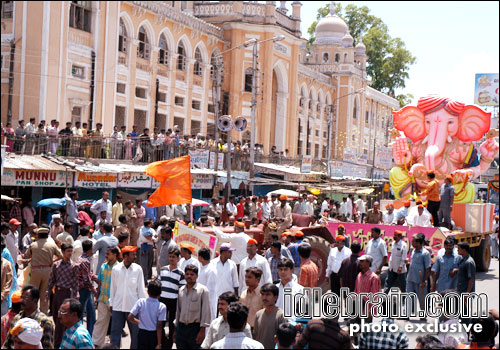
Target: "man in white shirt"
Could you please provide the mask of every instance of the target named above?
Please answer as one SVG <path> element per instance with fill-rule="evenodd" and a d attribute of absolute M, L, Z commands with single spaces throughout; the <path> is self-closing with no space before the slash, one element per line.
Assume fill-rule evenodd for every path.
<path fill-rule="evenodd" d="M 353 195 L 351 194 L 349 194 L 346 203 L 346 210 L 347 214 L 346 214 L 348 219 L 351 220 L 353 219 Z"/>
<path fill-rule="evenodd" d="M 325 211 L 329 211 L 330 210 L 329 203 L 329 199 L 327 196 L 322 203 L 321 210 L 321 214 L 322 216 Z"/>
<path fill-rule="evenodd" d="M 263 220 L 269 220 L 271 216 L 271 204 L 267 196 L 265 196 L 263 197 L 262 208 L 262 212 Z"/>
<path fill-rule="evenodd" d="M 393 204 L 387 204 L 385 208 L 387 209 L 387 211 L 383 213 L 383 221 L 385 225 L 392 225 L 395 219 L 394 207 Z"/>
<path fill-rule="evenodd" d="M 123 214 L 123 207 L 122 200 L 122 196 L 118 194 L 116 197 L 116 201 L 114 205 L 112 207 L 112 223 L 115 228 L 120 225 L 120 223 L 118 219 L 121 214 Z"/>
<path fill-rule="evenodd" d="M 247 255 L 246 251 L 247 243 L 251 237 L 244 232 L 245 224 L 239 221 L 235 221 L 234 226 L 235 233 L 230 234 L 224 233 L 219 229 L 213 226 L 212 225 L 213 230 L 216 235 L 222 242 L 226 242 L 230 243 L 232 248 L 234 248 L 234 252 L 231 258 L 238 266 Z"/>
<path fill-rule="evenodd" d="M 192 264 L 196 266 L 200 271 L 201 266 L 198 260 L 191 256 L 195 249 L 195 247 L 187 243 L 180 243 L 180 250 L 182 258 L 180 260 L 178 264 L 180 270 L 184 271 L 185 267 L 190 264 Z"/>
<path fill-rule="evenodd" d="M 138 264 L 132 263 L 136 258 L 137 247 L 127 246 L 122 249 L 123 261 L 112 268 L 109 305 L 112 310 L 112 321 L 110 338 L 110 342 L 114 345 L 120 348 L 122 332 L 129 313 L 138 299 L 147 297 L 145 287 L 142 268 Z M 131 348 L 138 348 L 137 338 L 139 330 L 138 325 L 127 321 L 130 332 L 131 340 Z"/>
<path fill-rule="evenodd" d="M 360 222 L 362 223 L 366 214 L 366 206 L 362 196 L 361 195 L 357 198 L 359 199 L 355 202 L 357 210 L 360 215 Z"/>
<path fill-rule="evenodd" d="M 299 285 L 293 275 L 294 267 L 293 260 L 286 258 L 282 258 L 278 263 L 278 273 L 280 278 L 280 282 L 278 283 L 279 293 L 277 301 L 276 306 L 283 310 L 285 318 L 294 319 L 293 315 L 295 314 L 293 308 L 291 310 L 290 303 L 287 302 L 285 305 L 284 298 L 284 288 L 291 288 L 291 300 L 294 300 L 294 295 L 304 292 L 303 286 Z"/>
<path fill-rule="evenodd" d="M 306 204 L 306 212 L 305 214 L 310 216 L 314 216 L 314 197 L 313 195 L 309 195 L 308 198 L 308 200 Z"/>
<path fill-rule="evenodd" d="M 344 220 L 348 219 L 347 218 L 348 211 L 347 210 L 347 198 L 345 197 L 343 197 L 343 200 L 341 204 L 340 203 L 339 214 L 343 216 Z"/>
<path fill-rule="evenodd" d="M 392 243 L 391 256 L 388 263 L 389 268 L 388 271 L 388 275 L 385 281 L 384 293 L 388 294 L 390 290 L 393 286 L 398 286 L 401 292 L 405 293 L 406 289 L 406 261 L 408 253 L 408 247 L 406 243 L 402 239 L 403 232 L 399 230 L 394 230 L 394 240 Z"/>
<path fill-rule="evenodd" d="M 366 255 L 370 255 L 373 259 L 370 269 L 378 275 L 380 275 L 382 267 L 384 266 L 388 256 L 386 243 L 381 237 L 380 239 L 381 232 L 380 228 L 376 227 L 371 228 L 371 233 L 372 239 L 368 243 L 365 252 Z"/>
<path fill-rule="evenodd" d="M 425 213 L 423 204 L 419 204 L 417 207 L 418 212 L 417 214 L 410 217 L 409 223 L 414 226 L 425 227 L 432 227 L 432 225 L 430 221 L 430 214 Z"/>
<path fill-rule="evenodd" d="M 231 259 L 232 253 L 234 250 L 229 243 L 222 243 L 220 247 L 220 253 L 219 257 L 215 258 L 211 264 L 214 265 L 207 268 L 208 280 L 213 279 L 217 282 L 214 287 L 208 286 L 210 293 L 210 304 L 212 315 L 216 315 L 218 297 L 225 292 L 233 292 L 238 295 L 238 289 L 239 285 L 237 267 L 235 263 Z"/>
<path fill-rule="evenodd" d="M 336 237 L 336 246 L 330 249 L 330 252 L 327 260 L 326 277 L 330 279 L 331 292 L 336 294 L 340 297 L 340 275 L 338 274 L 343 260 L 350 257 L 352 253 L 350 248 L 345 247 L 345 236 L 339 234 Z"/>
<path fill-rule="evenodd" d="M 91 207 L 90 209 L 92 213 L 99 217 L 101 211 L 105 211 L 107 212 L 106 217 L 107 222 L 112 222 L 112 203 L 109 199 L 109 192 L 105 191 L 102 195 L 102 198 L 94 203 Z"/>
<path fill-rule="evenodd" d="M 211 349 L 264 349 L 264 346 L 259 342 L 249 337 L 244 333 L 247 321 L 249 311 L 246 306 L 239 302 L 233 302 L 229 307 L 227 311 L 227 321 L 229 325 L 230 332 L 222 339 L 212 344 Z"/>
<path fill-rule="evenodd" d="M 6 247 L 9 251 L 12 257 L 15 265 L 17 264 L 17 260 L 19 243 L 19 239 L 18 228 L 21 224 L 17 219 L 13 218 L 9 222 L 9 227 L 2 227 L 2 235 L 4 235 L 4 240 Z"/>
<path fill-rule="evenodd" d="M 246 269 L 252 267 L 256 267 L 262 270 L 262 276 L 259 282 L 259 286 L 268 283 L 272 283 L 271 270 L 268 261 L 262 256 L 257 253 L 257 246 L 258 242 L 252 238 L 247 242 L 246 249 L 248 256 L 241 260 L 239 268 L 239 287 L 240 295 L 247 288 L 245 278 Z"/>
<path fill-rule="evenodd" d="M 280 205 L 276 206 L 274 210 L 274 217 L 278 220 L 279 224 L 277 232 L 280 234 L 292 226 L 292 210 L 290 206 L 287 201 L 287 195 L 280 195 Z"/>
<path fill-rule="evenodd" d="M 236 218 L 237 211 L 235 201 L 235 196 L 233 195 L 231 195 L 229 199 L 229 201 L 226 205 L 226 208 L 229 216 L 235 216 Z"/>

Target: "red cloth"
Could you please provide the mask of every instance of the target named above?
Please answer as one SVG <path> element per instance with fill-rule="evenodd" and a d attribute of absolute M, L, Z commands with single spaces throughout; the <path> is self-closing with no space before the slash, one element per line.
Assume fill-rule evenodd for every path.
<path fill-rule="evenodd" d="M 80 222 L 80 226 L 84 226 L 86 225 L 92 227 L 90 228 L 94 228 L 94 223 L 88 214 L 84 211 L 79 211 L 78 214 L 78 218 Z"/>
<path fill-rule="evenodd" d="M 239 219 L 244 217 L 244 206 L 242 202 L 241 202 L 236 205 L 237 209 L 237 217 L 235 218 Z"/>

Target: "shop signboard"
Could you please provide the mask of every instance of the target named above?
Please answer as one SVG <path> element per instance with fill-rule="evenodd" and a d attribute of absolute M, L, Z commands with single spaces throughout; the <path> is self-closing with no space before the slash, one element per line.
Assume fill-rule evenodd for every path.
<path fill-rule="evenodd" d="M 56 171 L 42 170 L 34 170 L 12 169 L 5 168 L 2 177 L 2 185 L 7 186 L 16 186 L 39 187 L 71 187 L 73 182 L 73 172 L 68 172 L 60 170 Z"/>
<path fill-rule="evenodd" d="M 207 150 L 191 150 L 189 151 L 191 167 L 193 169 L 205 169 L 208 167 L 209 157 L 210 152 Z"/>
<path fill-rule="evenodd" d="M 121 188 L 125 187 L 126 188 L 151 188 L 151 184 L 152 178 L 144 173 L 132 173 L 127 172 L 123 173 L 118 173 L 118 187 Z"/>
<path fill-rule="evenodd" d="M 117 188 L 117 178 L 119 176 L 115 173 L 90 172 L 77 172 L 75 179 L 75 187 L 90 188 Z"/>
<path fill-rule="evenodd" d="M 392 151 L 389 147 L 384 147 L 380 149 L 377 149 L 376 153 L 375 162 L 375 167 L 387 170 L 391 169 L 393 165 L 393 158 Z"/>
<path fill-rule="evenodd" d="M 312 167 L 312 156 L 304 155 L 302 159 L 301 169 L 301 173 L 306 174 L 311 173 Z"/>
<path fill-rule="evenodd" d="M 342 177 L 343 175 L 343 162 L 339 161 L 330 161 L 329 164 L 329 172 L 328 172 L 330 177 Z"/>
<path fill-rule="evenodd" d="M 192 172 L 191 177 L 191 188 L 194 189 L 212 189 L 214 184 L 214 180 L 213 175 L 207 174 L 193 174 Z"/>

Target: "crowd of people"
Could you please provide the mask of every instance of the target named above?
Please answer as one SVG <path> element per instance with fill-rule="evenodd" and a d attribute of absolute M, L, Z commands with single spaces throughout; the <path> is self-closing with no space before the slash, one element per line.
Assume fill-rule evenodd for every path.
<path fill-rule="evenodd" d="M 395 212 L 380 213 L 375 203 L 364 217 L 354 209 L 366 205 L 361 197 L 356 203 L 351 196 L 338 205 L 327 198 L 321 203 L 310 197 L 301 197 L 292 205 L 286 196 L 240 198 L 236 205 L 234 197 L 225 205 L 223 198 L 213 201 L 195 224 L 201 226 L 234 225 L 234 233 L 226 233 L 214 226 L 214 233 L 222 242 L 216 253 L 207 248 L 198 249 L 188 243 L 176 243 L 173 236 L 175 223 L 186 219 L 182 206 L 168 206 L 149 214 L 141 201 L 123 203 L 119 195 L 113 204 L 107 192 L 90 206 L 90 213 L 79 209 L 76 203 L 79 194 L 71 190 L 66 196 L 66 207 L 63 213 L 54 213 L 47 224 L 28 223 L 26 234 L 22 237 L 25 208 L 10 209 L 14 216 L 1 224 L 2 252 L 2 348 L 120 348 L 127 322 L 131 348 L 160 349 L 214 348 L 334 348 L 408 348 L 408 335 L 404 332 L 362 332 L 351 337 L 338 318 L 301 319 L 293 316 L 293 305 L 285 302 L 284 291 L 290 289 L 293 295 L 302 294 L 306 288 L 316 287 L 320 278 L 318 265 L 311 259 L 312 248 L 302 232 L 292 228 L 292 213 L 313 213 L 310 225 L 321 225 L 326 220 L 361 220 L 378 224 L 397 219 Z M 416 293 L 421 307 L 426 294 L 431 291 L 464 293 L 475 291 L 475 265 L 468 242 L 457 243 L 449 237 L 432 265 L 430 249 L 423 234 L 413 235 L 410 248 L 403 239 L 403 232 L 395 230 L 390 259 L 380 228 L 374 226 L 363 255 L 361 246 L 340 224 L 326 263 L 326 275 L 332 292 L 338 294 L 342 286 L 356 293 L 393 293 L 393 288 Z M 417 339 L 419 348 L 455 348 L 464 344 L 473 348 L 491 344 L 498 330 L 494 318 L 499 316 L 493 311 L 488 319 L 463 319 L 459 321 L 483 324 L 483 332 L 459 333 L 439 333 L 434 337 Z M 249 224 L 260 225 L 264 223 L 272 226 L 269 239 L 262 244 L 244 232 Z M 388 263 L 387 278 L 382 286 L 382 269 Z M 448 324 L 457 324 L 458 319 L 443 319 Z M 376 322 L 394 323 L 389 317 Z M 374 322 L 373 315 L 369 312 L 368 322 Z M 348 320 L 347 326 L 361 320 Z"/>
<path fill-rule="evenodd" d="M 18 127 L 14 128 L 10 122 L 1 126 L 2 145 L 7 145 L 7 152 L 30 155 L 48 153 L 55 155 L 91 158 L 133 160 L 149 163 L 150 162 L 170 159 L 188 154 L 190 150 L 208 150 L 215 152 L 217 148 L 224 153 L 229 149 L 228 143 L 219 138 L 218 144 L 213 137 L 205 136 L 200 133 L 193 135 L 182 135 L 178 126 L 167 129 L 154 128 L 152 132 L 149 128 L 139 129 L 134 125 L 131 130 L 127 130 L 126 126 L 114 126 L 113 132 L 108 135 L 104 133 L 102 123 L 96 123 L 95 128 L 90 128 L 86 122 L 67 122 L 64 129 L 57 120 L 52 120 L 48 126 L 44 119 L 37 124 L 35 118 L 30 118 L 29 122 L 20 119 Z M 231 145 L 231 151 L 234 155 L 233 169 L 238 170 L 246 170 L 248 166 L 248 158 L 250 150 L 250 142 L 234 141 Z M 270 162 L 288 158 L 288 150 L 279 153 L 274 145 L 269 154 Z M 264 157 L 263 145 L 255 144 L 256 162 Z"/>

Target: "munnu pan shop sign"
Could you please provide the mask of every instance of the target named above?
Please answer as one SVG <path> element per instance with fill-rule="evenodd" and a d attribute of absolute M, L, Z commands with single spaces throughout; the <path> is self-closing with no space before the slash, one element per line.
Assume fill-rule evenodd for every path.
<path fill-rule="evenodd" d="M 40 187 L 68 187 L 72 186 L 74 173 L 72 172 L 61 171 L 33 170 L 11 169 L 4 169 L 4 172 L 2 176 L 2 185 L 7 186 L 17 186 Z"/>

